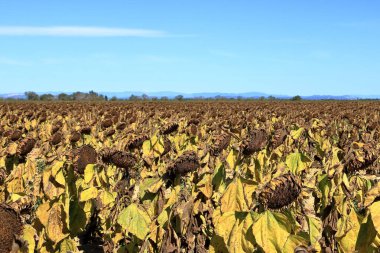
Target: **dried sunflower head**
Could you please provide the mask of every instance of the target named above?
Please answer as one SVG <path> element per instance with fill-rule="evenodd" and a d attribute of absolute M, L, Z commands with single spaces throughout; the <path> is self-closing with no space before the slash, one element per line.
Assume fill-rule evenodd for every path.
<path fill-rule="evenodd" d="M 81 134 L 79 132 L 75 131 L 74 131 L 71 133 L 70 140 L 71 143 L 75 143 L 79 141 L 81 137 Z"/>
<path fill-rule="evenodd" d="M 62 137 L 63 137 L 61 133 L 59 132 L 55 133 L 51 138 L 51 144 L 53 145 L 57 145 L 62 141 Z"/>
<path fill-rule="evenodd" d="M 377 160 L 378 156 L 376 149 L 370 144 L 365 143 L 358 143 L 354 142 L 352 145 L 344 159 L 345 161 L 345 166 L 347 171 L 349 172 L 353 172 L 361 170 L 369 170 L 371 165 Z"/>
<path fill-rule="evenodd" d="M 97 162 L 97 154 L 96 150 L 92 147 L 88 145 L 85 145 L 77 149 L 73 150 L 72 157 L 75 172 L 76 170 L 78 174 L 83 174 L 85 169 L 88 164 L 96 164 Z"/>
<path fill-rule="evenodd" d="M 297 177 L 291 173 L 288 173 L 281 176 L 274 178 L 265 185 L 262 190 L 259 194 L 258 198 L 260 203 L 266 207 L 272 209 L 280 209 L 289 205 L 297 199 L 301 192 L 301 183 Z"/>
<path fill-rule="evenodd" d="M 182 155 L 177 158 L 171 166 L 170 165 L 168 169 L 169 174 L 174 175 L 184 175 L 190 172 L 194 171 L 200 166 L 199 163 L 197 154 L 193 151 L 185 151 Z"/>
<path fill-rule="evenodd" d="M 103 162 L 108 163 L 112 163 L 118 167 L 127 169 L 132 167 L 136 164 L 136 160 L 134 156 L 127 152 L 113 149 L 109 149 L 107 148 L 103 150 L 102 149 L 101 155 L 100 153 Z"/>
<path fill-rule="evenodd" d="M 105 129 L 110 127 L 114 124 L 113 123 L 111 119 L 107 119 L 103 121 L 102 120 L 101 125 L 102 129 Z"/>
<path fill-rule="evenodd" d="M 20 156 L 26 156 L 27 154 L 31 152 L 31 151 L 34 147 L 36 143 L 36 140 L 32 138 L 26 138 L 21 141 L 17 148 L 17 152 L 16 153 Z"/>
<path fill-rule="evenodd" d="M 267 144 L 268 136 L 265 130 L 264 129 L 260 129 L 252 132 L 248 135 L 248 139 L 244 140 L 242 144 L 242 151 L 244 155 L 250 155 L 254 153 L 255 152 L 259 151 L 264 148 Z"/>
<path fill-rule="evenodd" d="M 172 133 L 176 131 L 177 131 L 177 130 L 179 126 L 177 123 L 173 123 L 169 124 L 161 128 L 163 129 L 160 130 L 160 134 L 165 135 L 171 134 Z"/>
<path fill-rule="evenodd" d="M 11 252 L 14 243 L 15 243 L 14 239 L 20 236 L 22 232 L 22 225 L 21 220 L 18 213 L 12 208 L 9 206 L 4 204 L 0 204 L 0 252 Z"/>
<path fill-rule="evenodd" d="M 141 136 L 138 136 L 130 140 L 127 145 L 126 145 L 128 149 L 131 149 L 140 148 L 145 140 L 148 140 L 148 136 L 144 135 L 139 135 Z"/>
<path fill-rule="evenodd" d="M 216 156 L 218 156 L 223 150 L 227 148 L 230 142 L 231 138 L 232 137 L 228 134 L 224 133 L 225 134 L 218 135 L 214 137 L 212 141 L 213 143 L 213 145 L 211 147 L 211 155 Z"/>

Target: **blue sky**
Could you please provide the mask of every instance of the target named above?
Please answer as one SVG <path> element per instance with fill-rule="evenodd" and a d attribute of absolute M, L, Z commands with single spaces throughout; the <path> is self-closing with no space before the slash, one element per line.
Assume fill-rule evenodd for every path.
<path fill-rule="evenodd" d="M 206 0 L 118 0 L 99 1 L 77 0 L 54 1 L 48 0 L 22 0 L 14 1 L 0 0 L 0 93 L 22 92 L 27 90 L 40 91 L 146 91 L 211 92 L 244 92 L 255 91 L 275 94 L 296 95 L 330 94 L 335 95 L 353 94 L 362 95 L 380 94 L 380 1 L 326 0 L 300 1 Z"/>

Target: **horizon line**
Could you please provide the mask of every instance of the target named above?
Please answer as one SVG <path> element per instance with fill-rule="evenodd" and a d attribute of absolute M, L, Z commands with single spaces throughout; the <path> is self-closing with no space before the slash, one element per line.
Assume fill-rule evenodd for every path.
<path fill-rule="evenodd" d="M 259 93 L 257 96 L 291 97 L 295 96 L 308 97 L 324 96 L 339 97 L 347 97 L 347 96 L 356 98 L 363 97 L 376 97 L 380 98 L 380 95 L 374 94 L 369 95 L 369 94 L 363 95 L 365 94 L 344 94 L 340 95 L 322 94 L 303 95 L 301 94 L 292 95 L 284 94 L 274 94 L 263 92 L 254 91 L 242 92 L 229 92 L 211 91 L 189 92 L 167 91 L 97 91 L 93 90 L 85 91 L 34 91 L 29 90 L 21 92 L 10 92 L 0 93 L 0 95 L 23 95 L 27 92 L 34 92 L 38 94 L 47 94 L 56 93 L 54 94 L 64 93 L 69 94 L 77 92 L 87 93 L 91 91 L 95 92 L 99 94 L 110 93 L 129 93 L 132 95 L 136 95 L 133 93 L 139 93 L 143 94 L 150 93 L 174 93 L 178 95 L 196 95 L 204 93 L 205 94 L 216 93 L 229 95 L 236 96 L 243 95 L 247 93 Z"/>

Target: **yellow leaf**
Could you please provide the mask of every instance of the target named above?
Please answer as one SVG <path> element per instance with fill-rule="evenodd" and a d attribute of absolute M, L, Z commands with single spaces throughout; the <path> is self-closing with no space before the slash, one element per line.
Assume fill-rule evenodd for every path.
<path fill-rule="evenodd" d="M 215 233 L 223 239 L 224 244 L 217 240 L 212 240 L 211 245 L 214 252 L 225 251 L 222 249 L 227 248 L 229 252 L 233 252 L 237 253 L 242 252 L 253 252 L 254 248 L 254 240 L 253 235 L 249 229 L 253 223 L 253 219 L 251 213 L 227 212 L 222 215 L 217 221 L 215 225 Z"/>
<path fill-rule="evenodd" d="M 159 139 L 157 135 L 158 132 L 157 132 L 153 134 L 150 139 L 152 147 L 153 146 L 154 147 L 158 141 Z"/>
<path fill-rule="evenodd" d="M 295 140 L 299 138 L 304 131 L 304 128 L 300 127 L 302 128 L 300 128 L 296 130 L 291 130 L 290 134 L 293 139 L 295 139 Z"/>
<path fill-rule="evenodd" d="M 169 217 L 169 214 L 168 210 L 164 209 L 166 210 L 163 210 L 159 216 L 157 217 L 157 221 L 160 226 L 163 227 L 166 222 L 167 222 Z"/>
<path fill-rule="evenodd" d="M 320 219 L 320 218 L 315 217 L 311 216 L 307 216 L 307 220 L 309 229 L 309 239 L 312 246 L 316 244 L 318 242 L 322 235 L 322 223 Z"/>
<path fill-rule="evenodd" d="M 52 207 L 49 212 L 48 223 L 46 227 L 47 236 L 55 243 L 58 243 L 68 236 L 69 235 L 65 233 L 65 213 L 64 213 L 62 204 L 56 203 L 52 206 Z"/>
<path fill-rule="evenodd" d="M 93 164 L 88 164 L 85 169 L 84 172 L 84 181 L 87 185 L 94 177 L 95 173 L 95 165 Z"/>
<path fill-rule="evenodd" d="M 248 211 L 249 209 L 245 200 L 245 197 L 251 197 L 249 196 L 245 196 L 241 180 L 239 178 L 229 184 L 226 190 L 221 198 L 221 210 L 224 214 L 224 212 L 233 211 L 240 211 L 238 212 Z"/>
<path fill-rule="evenodd" d="M 237 151 L 232 149 L 229 153 L 226 159 L 226 161 L 230 169 L 234 169 L 236 165 L 238 153 Z"/>
<path fill-rule="evenodd" d="M 145 156 L 149 156 L 152 149 L 151 143 L 150 140 L 146 140 L 145 142 L 144 140 L 142 147 L 143 151 L 143 155 Z"/>
<path fill-rule="evenodd" d="M 380 195 L 380 182 L 377 182 L 375 186 L 374 186 L 365 194 L 364 203 L 364 207 L 367 207 L 374 202 L 376 198 Z"/>
<path fill-rule="evenodd" d="M 150 231 L 149 226 L 151 221 L 149 216 L 148 216 L 146 212 L 138 208 L 139 207 L 135 204 L 133 203 L 130 205 L 121 212 L 118 219 L 118 223 L 128 232 L 133 234 L 138 238 L 142 240 L 143 240 L 149 231 Z"/>
<path fill-rule="evenodd" d="M 143 180 L 142 181 L 139 186 L 139 193 L 141 197 L 143 197 L 147 191 L 148 192 L 155 193 L 160 189 L 163 184 L 163 180 L 161 178 L 155 177 L 157 178 L 146 178 Z"/>
<path fill-rule="evenodd" d="M 103 205 L 106 206 L 115 201 L 117 194 L 118 193 L 115 193 L 113 194 L 107 191 L 102 191 L 100 195 L 100 198 Z"/>
<path fill-rule="evenodd" d="M 6 161 L 5 163 L 6 157 L 6 156 L 2 157 L 0 159 L 0 168 L 5 168 L 6 166 Z"/>
<path fill-rule="evenodd" d="M 36 119 L 34 119 L 31 121 L 31 125 L 33 129 L 36 128 L 36 127 L 38 123 Z"/>
<path fill-rule="evenodd" d="M 163 137 L 160 137 L 158 141 L 154 146 L 154 149 L 161 155 L 164 151 L 165 150 L 164 147 L 164 142 Z"/>
<path fill-rule="evenodd" d="M 305 170 L 307 166 L 311 161 L 309 158 L 301 153 L 297 152 L 291 154 L 286 157 L 286 164 L 292 173 L 296 174 L 300 174 L 303 170 Z"/>
<path fill-rule="evenodd" d="M 206 174 L 202 179 L 200 182 L 198 182 L 197 186 L 200 192 L 201 191 L 206 197 L 207 198 L 211 198 L 213 192 L 212 181 L 212 175 L 210 174 Z"/>
<path fill-rule="evenodd" d="M 15 202 L 20 199 L 24 196 L 26 196 L 25 194 L 19 193 L 21 194 L 13 193 L 11 195 L 10 201 L 11 199 L 11 202 Z"/>
<path fill-rule="evenodd" d="M 24 181 L 22 177 L 23 171 L 23 170 L 19 165 L 16 169 L 15 167 L 11 173 L 11 176 L 7 177 L 13 179 L 7 183 L 6 186 L 8 192 L 11 193 L 21 193 L 25 192 L 24 183 Z"/>
<path fill-rule="evenodd" d="M 28 120 L 26 120 L 24 124 L 26 130 L 29 131 L 30 131 L 31 127 L 31 122 Z"/>
<path fill-rule="evenodd" d="M 251 207 L 254 200 L 254 198 L 252 198 L 253 193 L 256 191 L 257 187 L 257 183 L 253 182 L 255 181 L 244 179 L 245 178 L 240 178 L 242 185 L 245 198 L 246 203 L 248 207 Z"/>
<path fill-rule="evenodd" d="M 372 246 L 371 248 L 373 242 L 376 241 L 376 237 L 378 237 L 378 234 L 370 216 L 369 216 L 366 222 L 361 221 L 361 225 L 356 244 L 355 248 L 357 248 L 355 250 L 360 253 L 375 252 L 377 252 L 373 250 L 371 252 Z"/>
<path fill-rule="evenodd" d="M 63 187 L 60 187 L 56 184 L 55 184 L 50 180 L 52 171 L 50 170 L 45 170 L 43 173 L 43 188 L 44 192 L 48 198 L 52 200 L 53 199 L 57 198 L 66 191 L 65 190 Z"/>
<path fill-rule="evenodd" d="M 255 238 L 258 245 L 266 252 L 282 252 L 285 244 L 290 234 L 290 229 L 289 222 L 284 214 L 280 213 L 272 212 L 268 210 L 261 214 L 260 214 L 258 218 L 254 223 L 252 227 L 253 234 Z"/>
<path fill-rule="evenodd" d="M 215 224 L 215 233 L 221 237 L 222 237 L 224 242 L 227 244 L 230 234 L 233 228 L 233 224 L 235 223 L 236 219 L 235 215 L 235 211 L 228 211 L 230 212 L 223 213 L 221 217 L 218 218 L 216 223 Z"/>
<path fill-rule="evenodd" d="M 28 243 L 23 247 L 27 247 L 26 252 L 33 253 L 34 253 L 36 245 L 35 238 L 35 237 L 37 234 L 36 230 L 30 225 L 27 224 L 23 226 L 22 239 L 26 241 Z"/>
<path fill-rule="evenodd" d="M 337 223 L 338 230 L 335 236 L 337 238 L 340 249 L 341 247 L 342 252 L 355 252 L 356 243 L 357 241 L 360 228 L 360 223 L 357 215 L 353 208 L 348 216 L 344 216 L 339 219 Z"/>
<path fill-rule="evenodd" d="M 60 184 L 60 185 L 65 186 L 66 182 L 65 177 L 63 173 L 62 169 L 56 174 L 55 179 L 55 181 Z"/>
<path fill-rule="evenodd" d="M 164 205 L 164 209 L 165 209 L 170 206 L 171 206 L 177 202 L 179 193 L 180 191 L 180 186 L 176 186 L 172 191 L 171 189 L 170 195 L 169 195 L 167 203 Z"/>
<path fill-rule="evenodd" d="M 38 206 L 38 207 L 36 211 L 36 215 L 42 225 L 45 227 L 47 226 L 49 215 L 48 210 L 50 209 L 50 205 L 49 202 L 45 202 Z"/>
<path fill-rule="evenodd" d="M 96 187 L 91 187 L 85 190 L 80 193 L 80 201 L 83 202 L 87 201 L 88 200 L 96 198 L 98 195 L 98 191 Z"/>
<path fill-rule="evenodd" d="M 298 235 L 290 235 L 287 240 L 284 246 L 283 252 L 295 252 L 295 248 L 299 246 L 308 246 L 309 242 L 308 241 L 304 236 Z"/>
<path fill-rule="evenodd" d="M 73 252 L 78 252 L 77 244 L 74 240 L 67 238 L 61 242 L 60 247 L 60 251 L 58 252 L 62 253 Z"/>
<path fill-rule="evenodd" d="M 376 201 L 378 202 L 374 202 L 369 208 L 369 209 L 374 226 L 375 227 L 377 232 L 380 234 L 380 201 Z"/>
<path fill-rule="evenodd" d="M 63 161 L 59 161 L 55 163 L 52 168 L 51 171 L 52 176 L 55 177 L 56 175 L 63 166 L 64 162 Z"/>

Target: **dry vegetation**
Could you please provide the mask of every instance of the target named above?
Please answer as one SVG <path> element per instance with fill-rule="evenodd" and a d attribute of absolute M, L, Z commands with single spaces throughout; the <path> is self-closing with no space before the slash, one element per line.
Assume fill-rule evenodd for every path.
<path fill-rule="evenodd" d="M 339 252 L 377 252 L 380 245 L 380 197 L 379 168 L 380 102 L 287 102 L 283 101 L 251 102 L 218 102 L 192 101 L 188 102 L 107 102 L 0 103 L 0 253 L 19 247 L 21 252 L 76 252 L 81 250 L 87 252 Z"/>

